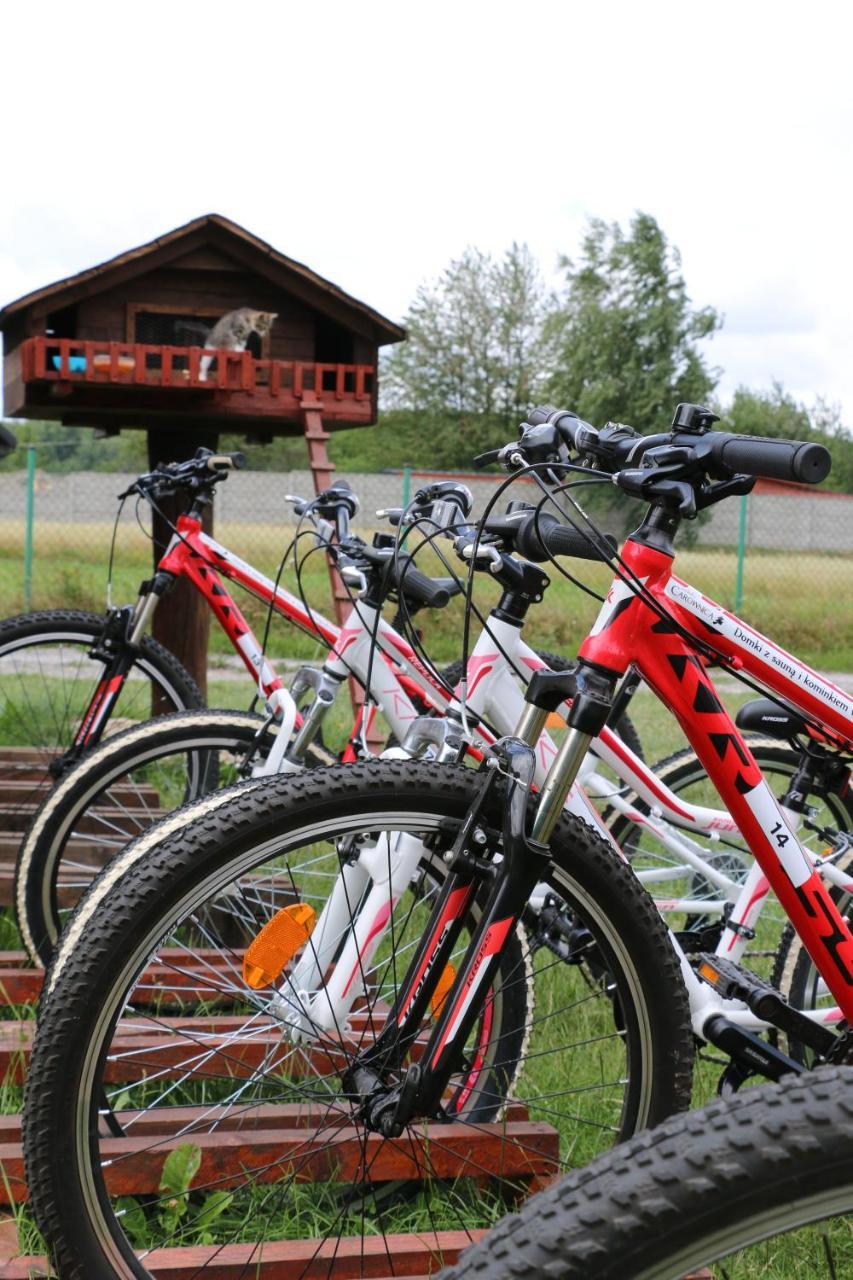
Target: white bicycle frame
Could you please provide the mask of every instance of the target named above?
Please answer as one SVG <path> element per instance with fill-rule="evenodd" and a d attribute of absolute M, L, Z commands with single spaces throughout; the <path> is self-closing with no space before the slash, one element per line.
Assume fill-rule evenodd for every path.
<path fill-rule="evenodd" d="M 365 976 L 390 925 L 393 910 L 427 854 L 421 840 L 401 832 L 396 837 L 364 843 L 355 858 L 343 865 L 300 960 L 279 989 L 274 1011 L 295 1035 L 310 1037 L 343 1030 L 355 1000 L 364 993 Z M 755 863 L 741 886 L 707 862 L 688 831 L 718 840 L 720 833 L 738 834 L 735 824 L 725 811 L 687 804 L 666 788 L 612 730 L 605 729 L 595 742 L 565 804 L 567 809 L 593 825 L 623 857 L 588 794 L 608 800 L 611 807 L 654 835 L 666 849 L 680 858 L 683 870 L 696 870 L 722 889 L 734 906 L 717 951 L 736 961 L 741 958 L 768 894 L 768 884 Z M 439 710 L 462 716 L 461 703 L 433 680 L 409 645 L 373 609 L 358 600 L 323 671 L 341 681 L 352 673 L 367 690 L 401 743 L 419 714 L 397 681 L 392 668 L 376 654 L 376 649 L 417 683 L 427 701 Z M 485 720 L 500 737 L 514 732 L 525 705 L 520 685 L 545 664 L 523 639 L 519 628 L 491 616 L 468 661 L 465 713 L 473 747 L 483 749 L 494 741 L 494 734 L 481 723 Z M 682 957 L 682 966 L 698 1027 L 721 1008 L 731 1020 L 758 1031 L 766 1026 L 738 1002 L 722 1001 Z M 607 765 L 652 808 L 646 815 L 627 803 L 597 767 L 598 760 Z M 558 747 L 546 732 L 537 743 L 535 785 L 543 783 Z M 690 898 L 658 902 L 661 910 L 710 912 L 716 904 Z M 849 878 L 829 862 L 818 864 L 829 879 L 853 891 Z M 826 1009 L 810 1014 L 821 1022 L 837 1021 L 837 1011 Z M 639 873 L 650 882 L 662 872 Z M 670 880 L 678 869 L 666 868 Z M 406 754 L 396 747 L 391 755 Z"/>

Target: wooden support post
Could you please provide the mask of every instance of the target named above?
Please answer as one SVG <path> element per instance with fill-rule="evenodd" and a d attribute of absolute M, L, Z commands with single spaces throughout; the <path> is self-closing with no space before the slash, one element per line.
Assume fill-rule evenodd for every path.
<path fill-rule="evenodd" d="M 207 692 L 207 655 L 210 624 L 210 611 L 207 604 L 187 580 L 179 580 L 159 604 L 154 614 L 152 628 L 153 636 L 178 658 L 194 678 L 205 697 Z M 176 428 L 160 428 L 148 431 L 148 451 L 149 465 L 152 469 L 158 462 L 184 461 L 193 455 L 198 447 L 203 445 L 215 451 L 218 446 L 218 433 Z M 186 494 L 158 499 L 159 512 L 153 512 L 154 564 L 161 558 L 172 535 L 171 525 L 190 505 Z M 207 506 L 203 516 L 203 527 L 210 534 L 213 529 L 212 507 Z M 164 708 L 155 706 L 151 710 L 158 715 Z"/>

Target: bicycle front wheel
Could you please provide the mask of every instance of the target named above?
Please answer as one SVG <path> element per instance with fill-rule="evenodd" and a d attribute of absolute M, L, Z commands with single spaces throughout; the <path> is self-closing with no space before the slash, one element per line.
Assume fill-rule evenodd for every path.
<path fill-rule="evenodd" d="M 416 1232 L 438 1256 L 501 1214 L 500 1185 L 545 1172 L 538 1143 L 548 1144 L 547 1170 L 574 1165 L 688 1102 L 692 1045 L 686 999 L 663 924 L 629 872 L 584 824 L 565 816 L 554 838 L 553 884 L 577 924 L 572 956 L 528 953 L 521 929 L 513 935 L 436 1115 L 411 1123 L 397 1139 L 371 1130 L 341 1077 L 385 1020 L 415 946 L 423 936 L 452 842 L 481 785 L 471 769 L 386 760 L 240 786 L 179 812 L 126 849 L 87 894 L 61 940 L 50 974 L 29 1076 L 25 1125 L 27 1174 L 33 1206 L 64 1280 L 154 1276 L 167 1251 L 190 1247 L 194 1276 L 216 1275 L 225 1255 L 251 1273 L 294 1249 L 282 1241 L 311 1238 L 297 1248 L 312 1276 L 336 1276 L 339 1255 L 361 1275 L 381 1257 L 387 1276 L 411 1271 L 398 1237 Z M 290 1036 L 269 994 L 244 982 L 240 944 L 220 934 L 218 904 L 227 899 L 245 924 L 247 941 L 277 910 L 350 861 L 361 840 L 388 849 L 403 831 L 416 836 L 428 853 L 404 894 L 390 908 L 389 930 L 359 981 L 362 996 L 346 1023 L 308 1040 Z M 500 1135 L 484 1131 L 511 1097 L 526 1119 L 507 1113 L 501 1157 L 483 1154 Z M 400 1080 L 421 1052 L 433 1017 L 428 1010 L 421 1033 L 391 1073 Z M 176 1195 L 170 1188 L 178 1148 L 191 1175 Z M 489 830 L 500 831 L 502 807 L 496 795 L 486 816 Z M 476 902 L 457 949 L 467 945 L 480 908 Z M 535 1008 L 525 993 L 535 982 Z"/>

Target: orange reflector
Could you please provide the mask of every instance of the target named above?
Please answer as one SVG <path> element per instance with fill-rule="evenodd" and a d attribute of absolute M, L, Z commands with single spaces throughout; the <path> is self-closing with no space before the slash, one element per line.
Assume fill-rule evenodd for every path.
<path fill-rule="evenodd" d="M 546 729 L 562 729 L 566 728 L 566 719 L 556 712 L 553 712 L 548 715 L 545 724 Z"/>
<path fill-rule="evenodd" d="M 712 985 L 716 985 L 720 975 L 710 964 L 704 962 L 699 965 L 698 971 L 699 975 Z"/>
<path fill-rule="evenodd" d="M 267 923 L 245 951 L 243 961 L 243 979 L 252 989 L 258 989 L 271 985 L 279 976 L 287 964 L 310 937 L 316 921 L 316 912 L 310 905 L 300 903 L 290 905 L 280 910 Z"/>
<path fill-rule="evenodd" d="M 436 988 L 430 1000 L 430 1005 L 433 1018 L 437 1019 L 441 1015 L 448 995 L 456 978 L 456 968 L 451 964 L 447 964 L 438 980 Z"/>

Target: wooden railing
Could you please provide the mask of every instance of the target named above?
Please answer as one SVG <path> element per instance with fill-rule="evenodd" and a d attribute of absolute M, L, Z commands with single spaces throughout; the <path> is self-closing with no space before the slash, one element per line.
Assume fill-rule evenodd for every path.
<path fill-rule="evenodd" d="M 374 389 L 374 367 L 365 365 L 256 359 L 248 352 L 148 344 L 42 337 L 27 338 L 22 345 L 22 372 L 24 382 L 64 382 L 72 384 L 96 384 L 222 392 L 257 393 L 268 397 L 301 400 L 306 392 L 336 400 L 370 401 Z M 201 362 L 208 357 L 213 357 L 204 377 Z"/>

